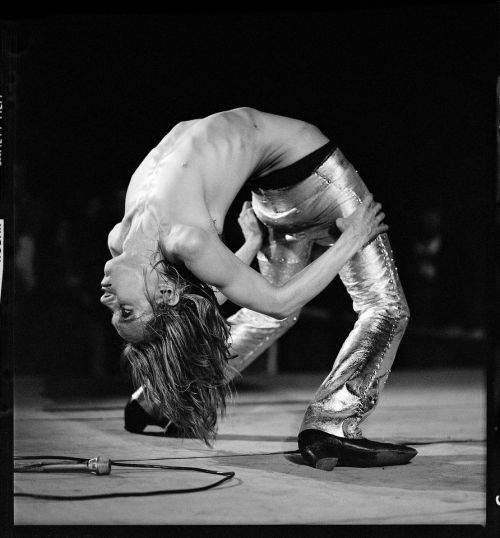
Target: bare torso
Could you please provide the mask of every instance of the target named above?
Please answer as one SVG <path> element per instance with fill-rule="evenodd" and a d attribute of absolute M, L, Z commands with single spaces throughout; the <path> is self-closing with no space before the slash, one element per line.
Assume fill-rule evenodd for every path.
<path fill-rule="evenodd" d="M 293 163 L 326 143 L 328 139 L 315 126 L 301 121 L 261 112 L 248 108 L 240 108 L 215 114 L 205 118 L 183 122 L 174 127 L 146 157 L 132 176 L 127 192 L 124 219 L 110 232 L 109 243 L 113 255 L 117 255 L 127 249 L 127 243 L 133 249 L 144 243 L 145 235 L 152 240 L 160 235 L 165 238 L 176 225 L 194 226 L 215 234 L 221 234 L 225 217 L 229 207 L 248 178 L 262 176 Z"/>

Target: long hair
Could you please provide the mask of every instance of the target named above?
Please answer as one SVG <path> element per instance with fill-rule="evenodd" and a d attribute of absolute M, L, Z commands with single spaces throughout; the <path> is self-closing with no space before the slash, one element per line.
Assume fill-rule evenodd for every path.
<path fill-rule="evenodd" d="M 126 343 L 121 358 L 129 365 L 132 378 L 137 386 L 143 385 L 146 400 L 162 418 L 166 418 L 176 426 L 184 437 L 198 438 L 210 446 L 216 434 L 217 410 L 225 416 L 226 398 L 231 395 L 231 368 L 228 363 L 230 357 L 229 326 L 221 313 L 212 288 L 200 280 L 184 267 L 175 267 L 167 261 L 160 247 L 161 259 L 152 266 L 160 276 L 173 284 L 179 293 L 178 304 L 157 303 L 154 298 L 148 297 L 153 310 L 153 316 L 145 325 L 144 340 L 137 343 Z"/>

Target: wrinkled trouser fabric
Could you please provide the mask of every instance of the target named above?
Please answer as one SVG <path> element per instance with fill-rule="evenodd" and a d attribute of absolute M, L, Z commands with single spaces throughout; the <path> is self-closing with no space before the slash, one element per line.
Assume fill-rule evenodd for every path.
<path fill-rule="evenodd" d="M 363 437 L 359 425 L 374 409 L 386 380 L 409 319 L 409 311 L 394 261 L 387 233 L 378 236 L 348 261 L 339 274 L 352 300 L 358 319 L 335 360 L 331 371 L 317 391 L 306 411 L 300 430 L 317 429 L 331 434 L 353 438 Z M 336 219 L 351 214 L 369 191 L 352 165 L 337 148 L 308 178 L 292 186 L 275 189 L 260 189 L 252 194 L 252 204 L 257 218 L 265 224 L 268 230 L 268 238 L 257 256 L 261 274 L 274 284 L 281 285 L 309 263 L 313 244 L 332 246 L 340 234 L 335 224 Z M 232 353 L 238 355 L 229 362 L 239 373 L 270 346 L 297 321 L 299 310 L 281 321 L 248 309 L 243 308 L 227 319 L 231 327 Z"/>

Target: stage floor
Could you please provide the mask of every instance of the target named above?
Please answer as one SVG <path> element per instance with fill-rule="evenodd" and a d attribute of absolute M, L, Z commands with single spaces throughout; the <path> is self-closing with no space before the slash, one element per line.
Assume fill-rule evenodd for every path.
<path fill-rule="evenodd" d="M 324 377 L 320 374 L 282 374 L 275 376 L 248 374 L 237 384 L 238 392 L 225 420 L 220 425 L 217 443 L 211 449 L 197 441 L 163 437 L 160 428 L 148 427 L 144 435 L 130 434 L 123 429 L 123 412 L 126 396 L 98 397 L 67 396 L 55 399 L 44 396 L 46 381 L 27 377 L 17 378 L 15 388 L 15 455 L 61 455 L 88 458 L 100 455 L 116 459 L 166 458 L 151 463 L 202 467 L 222 471 L 235 471 L 235 477 L 214 489 L 195 493 L 79 501 L 52 501 L 17 497 L 14 501 L 15 525 L 107 525 L 228 524 L 485 524 L 486 480 L 486 391 L 483 371 L 461 370 L 393 371 L 382 396 L 378 408 L 367 420 L 363 429 L 365 436 L 376 440 L 407 443 L 418 450 L 418 455 L 406 466 L 366 469 L 339 467 L 330 473 L 305 466 L 299 455 L 262 455 L 262 453 L 296 450 L 296 435 L 309 399 Z M 217 480 L 216 476 L 185 471 L 139 470 L 114 467 L 109 476 L 98 477 L 87 474 L 15 474 L 14 491 L 64 495 L 76 495 L 198 487 Z"/>

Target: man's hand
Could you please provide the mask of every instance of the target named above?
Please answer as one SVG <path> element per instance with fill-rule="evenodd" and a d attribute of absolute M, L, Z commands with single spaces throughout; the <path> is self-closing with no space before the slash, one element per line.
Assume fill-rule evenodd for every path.
<path fill-rule="evenodd" d="M 349 235 L 350 239 L 358 243 L 360 249 L 379 234 L 388 230 L 388 226 L 382 222 L 386 215 L 381 210 L 382 207 L 380 203 L 375 203 L 372 194 L 368 194 L 356 210 L 350 215 L 346 217 L 337 219 L 336 224 L 340 231 Z"/>
<path fill-rule="evenodd" d="M 258 250 L 261 248 L 263 239 L 263 225 L 258 220 L 255 214 L 250 201 L 244 201 L 241 212 L 238 218 L 238 222 L 241 228 L 246 243 L 250 243 Z"/>

